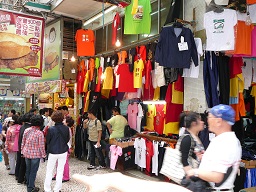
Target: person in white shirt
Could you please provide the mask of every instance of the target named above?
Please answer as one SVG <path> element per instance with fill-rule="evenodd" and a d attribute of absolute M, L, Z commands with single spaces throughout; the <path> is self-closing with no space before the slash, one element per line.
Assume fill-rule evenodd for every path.
<path fill-rule="evenodd" d="M 217 135 L 213 138 L 210 144 L 205 152 L 202 157 L 201 163 L 198 169 L 192 169 L 187 172 L 187 177 L 195 176 L 201 179 L 209 182 L 213 191 L 219 191 L 217 190 L 226 191 L 233 191 L 234 183 L 238 170 L 241 159 L 241 146 L 240 142 L 237 138 L 231 127 L 235 122 L 235 111 L 230 106 L 222 104 L 215 106 L 210 110 L 208 118 L 209 130 Z"/>

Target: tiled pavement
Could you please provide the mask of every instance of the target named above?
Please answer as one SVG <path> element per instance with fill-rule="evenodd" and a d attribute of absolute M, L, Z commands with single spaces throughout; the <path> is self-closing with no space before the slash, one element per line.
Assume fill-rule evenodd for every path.
<path fill-rule="evenodd" d="M 0 162 L 0 192 L 26 192 L 26 186 L 22 184 L 17 184 L 17 181 L 16 181 L 14 176 L 8 175 L 8 171 L 5 169 L 4 162 Z M 107 168 L 108 169 L 98 170 L 87 170 L 87 165 L 88 167 L 89 163 L 85 161 L 81 161 L 75 158 L 70 158 L 70 175 L 77 173 L 79 174 L 90 175 L 102 173 L 114 172 L 113 171 Z M 87 187 L 71 179 L 69 182 L 63 183 L 62 192 L 85 192 Z M 45 177 L 45 174 L 47 162 L 43 163 L 41 163 L 40 166 L 39 170 L 37 174 L 36 183 L 35 181 L 36 186 L 40 188 L 40 192 L 43 192 L 43 185 Z M 158 180 L 158 178 L 152 177 L 150 177 L 141 172 L 137 170 L 130 170 L 122 172 L 133 177 L 142 178 L 148 180 Z M 55 182 L 54 180 L 52 183 L 52 187 L 54 186 Z M 113 190 L 109 190 L 109 192 L 111 191 Z"/>

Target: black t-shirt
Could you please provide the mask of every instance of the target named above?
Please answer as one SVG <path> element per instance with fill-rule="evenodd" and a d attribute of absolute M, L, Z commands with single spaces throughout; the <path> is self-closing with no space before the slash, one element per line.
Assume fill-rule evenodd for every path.
<path fill-rule="evenodd" d="M 91 91 L 89 99 L 90 102 L 89 103 L 88 111 L 94 110 L 92 111 L 97 112 L 100 106 L 100 97 L 101 97 L 100 93 L 92 91 Z"/>

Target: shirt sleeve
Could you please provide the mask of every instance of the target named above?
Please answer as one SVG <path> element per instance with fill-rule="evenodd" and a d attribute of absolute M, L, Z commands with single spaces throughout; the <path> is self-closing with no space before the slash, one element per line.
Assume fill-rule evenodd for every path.
<path fill-rule="evenodd" d="M 97 130 L 100 131 L 102 130 L 102 125 L 100 121 L 101 120 L 96 120 L 97 122 L 96 126 L 97 124 Z"/>
<path fill-rule="evenodd" d="M 195 66 L 198 66 L 198 54 L 197 49 L 193 35 L 190 29 L 189 29 L 191 44 L 191 56 Z"/>
<path fill-rule="evenodd" d="M 188 135 L 184 137 L 181 142 L 180 147 L 181 156 L 181 160 L 183 167 L 185 167 L 189 165 L 188 160 L 190 150 L 191 146 L 191 137 Z"/>

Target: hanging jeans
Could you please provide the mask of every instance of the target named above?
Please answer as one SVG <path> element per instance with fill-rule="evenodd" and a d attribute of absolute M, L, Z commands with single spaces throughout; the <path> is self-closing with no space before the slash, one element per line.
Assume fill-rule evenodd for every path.
<path fill-rule="evenodd" d="M 217 58 L 214 52 L 208 52 L 208 50 L 205 54 L 205 56 L 203 68 L 203 75 L 205 94 L 207 103 L 209 108 L 211 108 L 214 106 L 219 104 L 219 99 L 217 87 L 218 87 L 218 75 L 217 62 Z"/>

